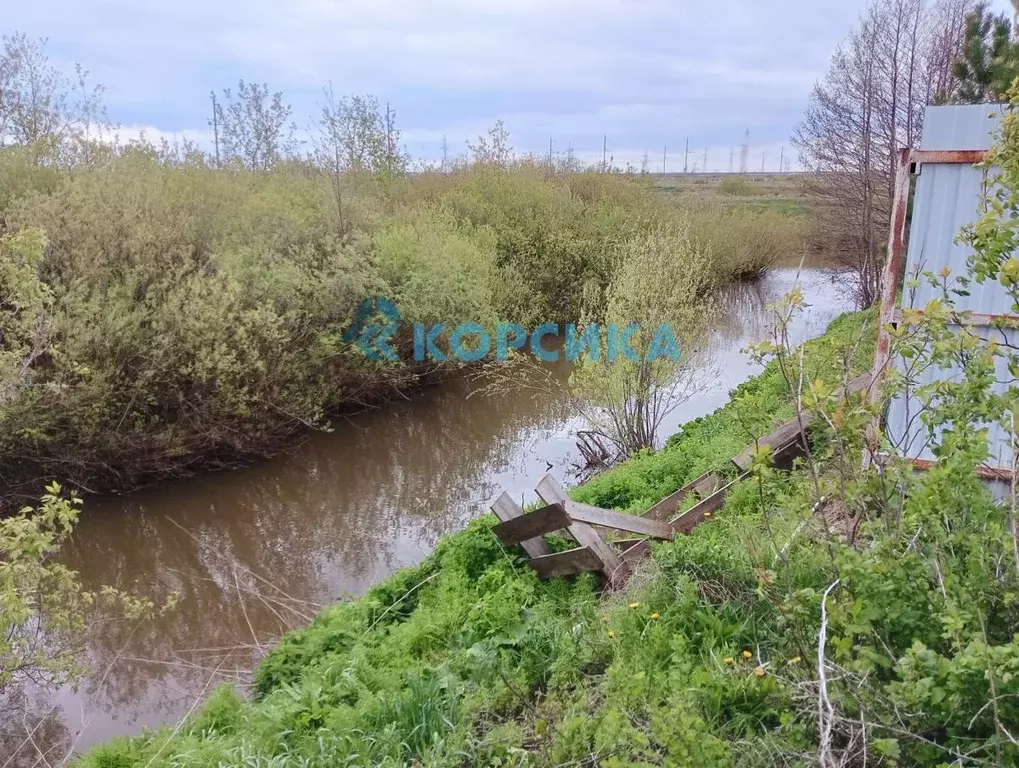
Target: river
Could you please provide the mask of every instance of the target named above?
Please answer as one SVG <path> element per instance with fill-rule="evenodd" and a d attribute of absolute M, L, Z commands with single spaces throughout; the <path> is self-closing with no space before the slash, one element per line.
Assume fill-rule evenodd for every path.
<path fill-rule="evenodd" d="M 440 539 L 487 510 L 487 503 L 503 489 L 525 503 L 535 499 L 533 487 L 547 471 L 566 481 L 578 456 L 573 435 L 578 425 L 561 399 L 520 391 L 491 396 L 475 394 L 477 384 L 455 379 L 373 412 L 335 423 L 333 432 L 312 435 L 285 456 L 232 472 L 206 475 L 122 497 L 90 498 L 64 558 L 90 589 L 106 583 L 158 599 L 173 591 L 180 595 L 177 608 L 152 622 L 98 626 L 89 633 L 88 654 L 91 670 L 79 687 L 31 697 L 33 713 L 51 713 L 33 740 L 56 757 L 119 735 L 178 721 L 217 680 L 244 680 L 244 669 L 286 629 L 303 624 L 320 606 L 361 593 L 399 568 L 420 562 Z M 768 335 L 772 321 L 766 306 L 791 290 L 797 278 L 795 270 L 778 269 L 754 285 L 733 288 L 722 297 L 723 312 L 710 344 L 715 374 L 709 386 L 671 413 L 659 436 L 665 438 L 681 424 L 724 405 L 732 388 L 760 370 L 740 350 Z M 792 339 L 795 344 L 821 334 L 834 316 L 853 308 L 851 298 L 825 270 L 806 270 L 798 277 L 810 307 L 793 322 Z M 18 743 L 25 734 L 17 718 L 8 717 L 6 743 Z M 561 365 L 553 373 L 563 379 L 569 371 Z"/>

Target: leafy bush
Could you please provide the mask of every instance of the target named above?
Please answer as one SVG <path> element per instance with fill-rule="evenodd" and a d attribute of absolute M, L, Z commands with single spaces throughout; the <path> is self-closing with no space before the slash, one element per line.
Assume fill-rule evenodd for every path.
<path fill-rule="evenodd" d="M 56 556 L 71 535 L 79 515 L 80 498 L 64 495 L 56 484 L 49 486 L 38 507 L 24 507 L 15 514 L 0 519 L 0 628 L 0 693 L 25 680 L 38 684 L 74 680 L 79 669 L 82 639 L 93 622 L 147 617 L 156 609 L 154 603 L 107 587 L 98 592 L 83 590 L 77 574 L 56 560 Z M 163 608 L 168 610 L 173 604 L 172 598 Z"/>
<path fill-rule="evenodd" d="M 373 362 L 341 338 L 363 298 L 382 295 L 395 300 L 406 323 L 423 322 L 576 322 L 610 283 L 629 244 L 657 228 L 675 227 L 685 214 L 658 199 L 645 179 L 595 172 L 555 172 L 529 161 L 468 166 L 452 174 L 332 176 L 298 162 L 281 162 L 263 173 L 213 169 L 208 158 L 138 143 L 114 152 L 97 153 L 90 163 L 54 169 L 20 146 L 0 151 L 0 218 L 7 233 L 0 244 L 3 280 L 24 305 L 0 305 L 0 328 L 19 326 L 0 358 L 0 383 L 10 391 L 0 401 L 0 472 L 9 487 L 39 475 L 55 475 L 93 490 L 123 490 L 154 479 L 270 452 L 295 431 L 323 424 L 332 408 L 362 408 L 415 384 L 420 371 L 412 365 Z M 696 213 L 694 227 L 710 288 L 752 271 L 774 251 L 778 228 L 728 212 L 719 225 Z M 409 350 L 410 334 L 406 329 L 395 341 L 403 352 Z"/>
<path fill-rule="evenodd" d="M 753 194 L 753 190 L 752 185 L 749 180 L 742 176 L 726 176 L 721 181 L 719 187 L 719 193 L 732 196 L 748 196 Z"/>
<path fill-rule="evenodd" d="M 724 275 L 727 281 L 757 279 L 768 269 L 783 261 L 796 260 L 803 255 L 806 242 L 804 222 L 800 218 L 771 210 L 758 210 L 720 205 L 707 205 L 693 208 L 690 213 L 693 235 L 710 249 L 717 274 Z"/>

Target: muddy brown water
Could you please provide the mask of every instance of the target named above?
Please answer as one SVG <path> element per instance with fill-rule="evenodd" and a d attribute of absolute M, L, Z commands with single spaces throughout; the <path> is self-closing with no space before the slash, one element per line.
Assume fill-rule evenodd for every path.
<path fill-rule="evenodd" d="M 331 433 L 313 435 L 286 456 L 233 472 L 207 475 L 124 497 L 89 499 L 65 557 L 90 589 L 105 583 L 159 599 L 172 591 L 180 595 L 176 610 L 141 626 L 108 625 L 91 632 L 87 652 L 91 670 L 77 689 L 32 693 L 29 718 L 51 713 L 33 739 L 54 764 L 63 755 L 113 737 L 180 720 L 217 680 L 245 680 L 244 669 L 285 630 L 305 623 L 322 606 L 363 592 L 398 569 L 422 561 L 438 540 L 487 510 L 487 503 L 502 490 L 527 503 L 535 498 L 533 487 L 547 471 L 567 480 L 578 457 L 573 434 L 578 427 L 563 402 L 521 391 L 493 397 L 473 394 L 478 384 L 457 380 L 336 425 Z M 724 310 L 710 347 L 716 374 L 709 387 L 673 412 L 661 430 L 662 440 L 684 422 L 724 405 L 732 388 L 760 370 L 741 351 L 748 343 L 766 338 L 772 322 L 766 307 L 794 287 L 795 270 L 775 270 L 756 285 L 731 290 L 722 300 Z M 835 316 L 852 308 L 851 299 L 826 270 L 806 270 L 799 278 L 810 307 L 793 323 L 794 344 L 820 334 Z M 25 741 L 21 715 L 8 715 L 0 747 Z M 558 365 L 554 375 L 565 378 L 568 368 Z"/>

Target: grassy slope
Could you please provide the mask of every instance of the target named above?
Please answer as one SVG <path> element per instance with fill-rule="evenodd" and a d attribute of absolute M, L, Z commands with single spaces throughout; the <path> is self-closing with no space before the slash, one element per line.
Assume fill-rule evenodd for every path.
<path fill-rule="evenodd" d="M 768 765 L 775 749 L 790 753 L 809 746 L 811 723 L 795 714 L 796 666 L 787 664 L 803 647 L 762 594 L 759 573 L 771 554 L 759 552 L 762 522 L 755 484 L 743 483 L 717 519 L 674 543 L 657 545 L 646 572 L 634 578 L 627 595 L 598 597 L 593 578 L 539 583 L 517 552 L 504 552 L 490 533 L 493 517 L 478 519 L 464 532 L 447 538 L 421 566 L 400 572 L 356 601 L 331 607 L 306 628 L 286 636 L 256 672 L 256 702 L 248 703 L 224 687 L 176 732 L 169 729 L 99 746 L 80 762 L 88 768 L 131 766 L 279 766 L 402 765 L 417 760 L 429 765 L 536 765 L 583 764 Z M 778 369 L 772 366 L 736 390 L 730 403 L 710 416 L 689 423 L 660 453 L 636 458 L 571 492 L 577 500 L 637 511 L 739 451 L 748 441 L 748 431 L 761 434 L 791 413 L 787 389 Z M 866 367 L 872 355 L 873 323 L 868 315 L 850 314 L 835 321 L 825 336 L 807 345 L 809 375 L 836 381 L 846 347 L 855 368 Z M 768 505 L 788 512 L 768 522 L 770 534 L 791 531 L 805 515 L 797 505 L 799 476 L 794 473 L 769 485 Z M 783 578 L 805 587 L 823 585 L 826 565 L 811 546 L 796 549 Z"/>

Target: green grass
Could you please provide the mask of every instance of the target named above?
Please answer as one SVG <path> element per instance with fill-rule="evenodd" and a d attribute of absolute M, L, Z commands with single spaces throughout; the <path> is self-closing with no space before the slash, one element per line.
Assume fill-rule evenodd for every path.
<path fill-rule="evenodd" d="M 802 175 L 789 173 L 777 174 L 752 173 L 744 175 L 710 174 L 663 176 L 654 176 L 654 189 L 664 198 L 676 203 L 703 202 L 719 202 L 729 207 L 748 208 L 754 210 L 773 211 L 787 215 L 810 214 L 810 202 L 804 187 Z"/>
<path fill-rule="evenodd" d="M 801 674 L 787 659 L 806 654 L 801 638 L 783 628 L 781 612 L 760 591 L 761 496 L 754 483 L 743 483 L 732 493 L 719 519 L 674 542 L 656 545 L 647 569 L 633 578 L 627 595 L 599 596 L 593 577 L 540 583 L 518 551 L 504 551 L 491 532 L 492 516 L 473 521 L 465 531 L 446 538 L 421 566 L 401 571 L 357 600 L 328 608 L 307 627 L 286 636 L 255 672 L 255 700 L 246 702 L 225 686 L 177 730 L 167 728 L 95 747 L 78 764 L 83 768 L 242 766 L 444 765 L 453 766 L 526 765 L 767 765 L 772 752 L 810 749 L 813 719 L 798 716 L 792 699 Z M 617 509 L 640 510 L 708 469 L 715 468 L 791 412 L 788 389 L 775 364 L 734 391 L 730 404 L 689 424 L 658 454 L 641 455 L 571 492 L 575 499 Z M 807 345 L 808 375 L 837 381 L 845 359 L 862 369 L 872 356 L 874 329 L 870 314 L 848 314 L 835 321 L 825 336 Z M 828 569 L 816 547 L 794 548 L 784 580 L 792 586 L 822 586 Z M 769 524 L 788 534 L 803 515 L 795 503 L 803 477 L 777 474 L 767 491 L 767 502 L 782 503 L 791 512 Z M 773 672 L 758 676 L 759 664 Z"/>

